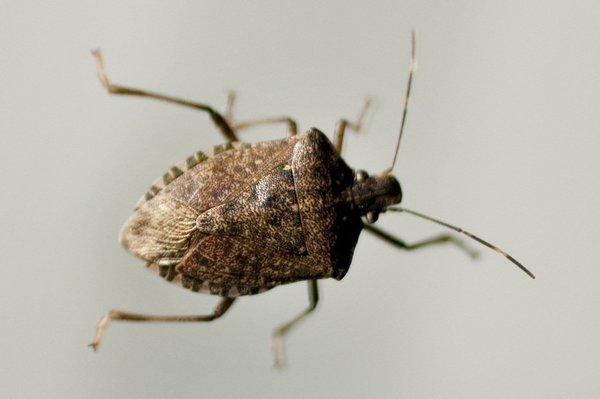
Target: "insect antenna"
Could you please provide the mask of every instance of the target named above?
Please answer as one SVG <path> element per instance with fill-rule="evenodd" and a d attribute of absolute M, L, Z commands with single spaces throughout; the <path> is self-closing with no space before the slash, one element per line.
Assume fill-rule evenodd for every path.
<path fill-rule="evenodd" d="M 522 264 L 503 250 L 477 236 L 461 228 L 447 223 L 429 216 L 401 207 L 390 207 L 386 209 L 395 212 L 404 212 L 412 215 L 449 228 L 459 233 L 463 234 L 497 252 L 502 255 L 518 267 L 529 276 L 533 279 L 535 279 L 535 275 Z"/>
<path fill-rule="evenodd" d="M 411 62 L 409 70 L 409 76 L 405 93 L 404 104 L 400 128 L 395 150 L 393 161 L 391 167 L 386 170 L 383 174 L 387 174 L 391 173 L 394 168 L 398 156 L 400 145 L 401 139 L 405 125 L 407 116 L 408 106 L 411 90 L 412 84 L 416 70 L 416 41 L 414 28 L 411 32 Z"/>

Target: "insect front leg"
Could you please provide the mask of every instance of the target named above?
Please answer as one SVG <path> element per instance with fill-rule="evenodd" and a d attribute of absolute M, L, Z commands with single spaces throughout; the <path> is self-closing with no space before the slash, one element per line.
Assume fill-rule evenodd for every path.
<path fill-rule="evenodd" d="M 359 133 L 362 129 L 365 116 L 368 110 L 372 104 L 372 100 L 369 98 L 367 98 L 359 115 L 355 122 L 352 122 L 346 119 L 340 119 L 337 124 L 335 130 L 334 147 L 337 153 L 341 154 L 343 143 L 345 131 L 347 129 L 353 130 L 354 132 Z"/>
<path fill-rule="evenodd" d="M 212 313 L 207 315 L 187 315 L 165 316 L 149 315 L 125 312 L 116 310 L 111 311 L 101 319 L 97 326 L 95 338 L 89 346 L 96 350 L 101 343 L 104 331 L 112 321 L 122 320 L 126 321 L 145 322 L 210 322 L 220 317 L 226 313 L 236 299 L 232 298 L 224 297 L 217 305 Z"/>
<path fill-rule="evenodd" d="M 379 228 L 368 224 L 364 225 L 365 230 L 371 233 L 398 248 L 410 251 L 434 245 L 443 244 L 452 244 L 464 252 L 473 259 L 475 259 L 479 256 L 479 252 L 470 247 L 461 240 L 449 234 L 442 234 L 410 244 L 409 244 L 402 240 Z"/>
<path fill-rule="evenodd" d="M 214 123 L 228 141 L 237 141 L 237 138 L 233 130 L 225 118 L 217 111 L 211 107 L 205 104 L 189 101 L 148 91 L 112 84 L 109 79 L 105 71 L 103 56 L 100 50 L 94 50 L 92 53 L 96 61 L 99 79 L 108 92 L 112 94 L 145 97 L 167 102 L 197 109 L 208 113 Z"/>
<path fill-rule="evenodd" d="M 231 91 L 228 94 L 227 102 L 224 114 L 225 118 L 236 133 L 242 130 L 254 127 L 275 124 L 286 124 L 288 128 L 288 133 L 289 137 L 297 135 L 298 129 L 296 121 L 288 116 L 280 116 L 263 118 L 238 122 L 234 122 L 233 113 L 233 107 L 235 102 L 236 96 L 235 92 Z"/>
<path fill-rule="evenodd" d="M 316 307 L 319 300 L 319 293 L 317 280 L 310 280 L 308 283 L 308 288 L 309 306 L 300 314 L 291 320 L 279 326 L 274 330 L 272 338 L 272 348 L 274 352 L 274 364 L 276 368 L 281 369 L 285 366 L 285 356 L 284 339 L 286 334 L 298 323 L 308 315 L 315 310 Z"/>

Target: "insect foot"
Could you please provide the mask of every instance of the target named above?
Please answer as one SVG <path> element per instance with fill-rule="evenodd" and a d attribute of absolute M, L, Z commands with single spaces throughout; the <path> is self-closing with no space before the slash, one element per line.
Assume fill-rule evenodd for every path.
<path fill-rule="evenodd" d="M 95 352 L 97 350 L 102 340 L 104 331 L 110 322 L 115 316 L 116 311 L 111 311 L 101 319 L 96 328 L 96 334 L 92 342 L 88 346 L 92 348 Z"/>
<path fill-rule="evenodd" d="M 286 367 L 286 362 L 284 342 L 283 336 L 285 332 L 281 329 L 276 329 L 273 334 L 271 344 L 274 357 L 274 368 L 280 371 L 284 370 Z"/>

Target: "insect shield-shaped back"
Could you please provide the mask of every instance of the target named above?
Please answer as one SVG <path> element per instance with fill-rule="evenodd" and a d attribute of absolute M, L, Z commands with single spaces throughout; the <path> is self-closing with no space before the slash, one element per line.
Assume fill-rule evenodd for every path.
<path fill-rule="evenodd" d="M 361 213 L 348 198 L 354 184 L 354 173 L 336 153 L 326 136 L 315 128 L 306 133 L 283 140 L 254 144 L 238 143 L 217 147 L 211 152 L 200 152 L 175 167 L 182 173 L 169 174 L 153 185 L 122 230 L 121 241 L 129 251 L 146 261 L 166 279 L 180 283 L 190 289 L 225 296 L 255 294 L 278 285 L 301 280 L 331 277 L 341 279 L 348 270 L 359 234 L 362 228 Z"/>

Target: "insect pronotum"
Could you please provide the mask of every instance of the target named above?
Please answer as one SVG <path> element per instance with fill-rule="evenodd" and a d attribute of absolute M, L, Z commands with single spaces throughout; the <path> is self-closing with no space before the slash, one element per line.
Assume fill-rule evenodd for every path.
<path fill-rule="evenodd" d="M 141 90 L 112 84 L 105 73 L 102 55 L 99 50 L 93 51 L 97 63 L 99 79 L 109 93 L 151 98 L 198 109 L 207 113 L 227 141 L 207 151 L 198 151 L 170 169 L 149 187 L 120 233 L 120 241 L 131 253 L 144 260 L 149 268 L 167 280 L 197 292 L 204 292 L 223 297 L 213 312 L 205 315 L 165 316 L 146 315 L 113 310 L 100 320 L 91 348 L 97 349 L 108 324 L 112 321 L 208 322 L 221 317 L 239 296 L 258 294 L 279 285 L 306 280 L 309 288 L 309 306 L 297 316 L 274 330 L 272 342 L 276 367 L 284 364 L 283 337 L 299 322 L 314 310 L 319 298 L 317 279 L 329 278 L 342 279 L 349 269 L 356 243 L 362 228 L 400 249 L 412 250 L 442 243 L 453 244 L 473 257 L 477 254 L 455 236 L 443 234 L 410 244 L 373 225 L 383 211 L 402 212 L 445 226 L 469 237 L 501 254 L 534 279 L 533 274 L 506 252 L 463 229 L 399 206 L 402 196 L 400 185 L 392 174 L 404 129 L 415 68 L 415 37 L 413 31 L 411 62 L 399 134 L 391 167 L 378 175 L 370 176 L 366 171 L 350 169 L 340 156 L 345 130 L 360 131 L 369 105 L 368 99 L 355 122 L 342 118 L 336 126 L 333 144 L 316 127 L 298 135 L 296 121 L 286 116 L 238 122 L 231 116 L 235 96 L 230 93 L 224 115 L 207 105 Z M 287 124 L 289 136 L 281 140 L 251 144 L 239 142 L 237 134 L 244 129 L 265 124 Z"/>

